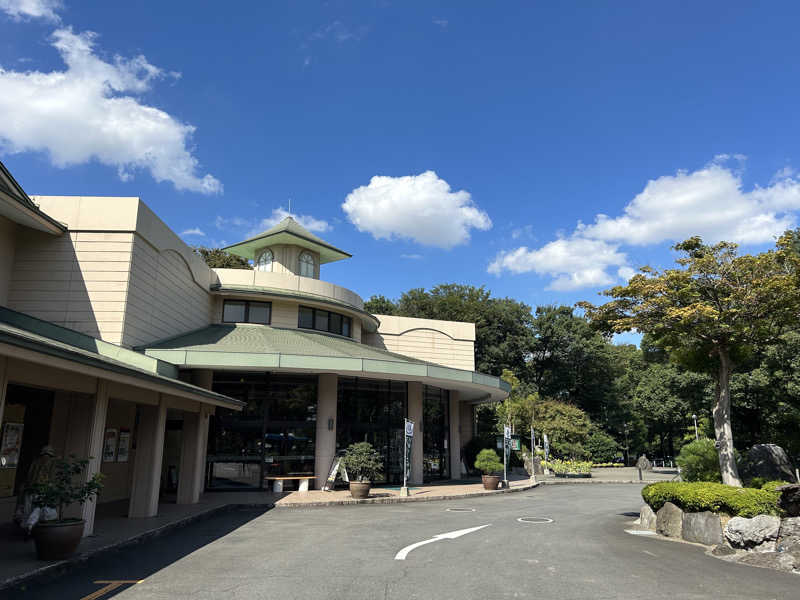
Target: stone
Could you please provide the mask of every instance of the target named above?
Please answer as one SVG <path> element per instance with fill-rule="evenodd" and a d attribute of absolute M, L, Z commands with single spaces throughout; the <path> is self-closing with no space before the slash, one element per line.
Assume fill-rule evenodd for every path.
<path fill-rule="evenodd" d="M 682 538 L 683 512 L 678 506 L 670 502 L 666 502 L 656 514 L 656 530 L 659 534 L 667 537 L 678 538 Z"/>
<path fill-rule="evenodd" d="M 724 536 L 733 548 L 755 549 L 761 552 L 774 550 L 776 545 L 781 522 L 779 517 L 767 515 L 758 515 L 753 518 L 734 517 L 727 524 L 724 531 Z"/>
<path fill-rule="evenodd" d="M 800 565 L 792 554 L 777 552 L 764 552 L 762 553 L 747 553 L 740 558 L 738 562 L 752 566 L 776 569 L 777 570 L 792 572 L 796 567 L 800 567 Z"/>
<path fill-rule="evenodd" d="M 726 544 L 718 544 L 712 549 L 711 554 L 715 556 L 729 556 L 734 555 L 738 552 Z"/>
<path fill-rule="evenodd" d="M 637 469 L 641 469 L 643 471 L 651 471 L 653 468 L 651 461 L 644 454 L 639 457 L 637 461 L 636 466 Z"/>
<path fill-rule="evenodd" d="M 720 518 L 719 515 L 708 511 L 703 512 L 691 513 L 684 513 L 682 528 L 682 538 L 687 541 L 713 546 L 714 545 L 720 545 L 724 543 Z"/>
<path fill-rule="evenodd" d="M 791 517 L 800 517 L 800 484 L 791 484 L 782 486 L 778 489 L 780 492 L 779 505 L 784 512 Z"/>
<path fill-rule="evenodd" d="M 745 480 L 759 477 L 769 480 L 781 480 L 796 483 L 795 470 L 787 454 L 783 448 L 774 444 L 756 444 L 750 448 L 743 458 L 740 471 Z"/>
<path fill-rule="evenodd" d="M 642 506 L 640 513 L 640 528 L 655 531 L 656 528 L 657 516 L 656 514 L 649 505 L 646 504 Z"/>
<path fill-rule="evenodd" d="M 800 516 L 782 519 L 779 533 L 777 541 L 777 550 L 785 552 L 790 552 L 796 555 L 800 556 Z"/>

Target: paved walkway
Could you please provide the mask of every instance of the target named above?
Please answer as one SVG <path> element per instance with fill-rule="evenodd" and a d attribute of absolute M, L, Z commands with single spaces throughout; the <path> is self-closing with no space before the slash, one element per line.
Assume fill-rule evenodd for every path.
<path fill-rule="evenodd" d="M 527 475 L 509 475 L 510 490 L 502 490 L 487 492 L 479 479 L 458 480 L 419 486 L 409 486 L 409 496 L 405 498 L 400 497 L 400 487 L 376 487 L 371 490 L 369 498 L 365 500 L 354 500 L 347 489 L 328 491 L 315 490 L 306 492 L 292 492 L 276 501 L 275 506 L 279 508 L 311 506 L 375 503 L 393 503 L 403 501 L 417 501 L 434 500 L 494 494 L 510 491 L 519 491 L 530 488 L 532 483 Z"/>

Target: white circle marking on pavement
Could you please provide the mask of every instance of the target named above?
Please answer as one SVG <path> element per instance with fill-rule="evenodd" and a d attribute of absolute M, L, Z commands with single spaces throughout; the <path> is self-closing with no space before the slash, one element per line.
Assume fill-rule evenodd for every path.
<path fill-rule="evenodd" d="M 552 523 L 553 519 L 548 518 L 544 517 L 520 517 L 516 520 L 522 523 L 539 524 L 543 524 Z"/>

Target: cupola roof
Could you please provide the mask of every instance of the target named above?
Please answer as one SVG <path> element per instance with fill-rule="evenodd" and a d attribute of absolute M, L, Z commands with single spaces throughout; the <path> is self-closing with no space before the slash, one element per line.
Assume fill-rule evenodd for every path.
<path fill-rule="evenodd" d="M 321 264 L 337 261 L 351 257 L 351 254 L 333 246 L 310 232 L 289 215 L 280 222 L 271 228 L 251 238 L 224 248 L 226 252 L 254 261 L 256 252 L 264 247 L 282 244 L 299 246 L 319 253 Z"/>

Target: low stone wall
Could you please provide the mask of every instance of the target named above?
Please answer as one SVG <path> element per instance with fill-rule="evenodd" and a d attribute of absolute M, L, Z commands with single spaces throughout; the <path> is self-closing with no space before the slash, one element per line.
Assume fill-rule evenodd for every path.
<path fill-rule="evenodd" d="M 713 547 L 712 554 L 754 566 L 767 567 L 800 574 L 800 517 L 781 518 L 769 515 L 759 515 L 753 518 L 734 517 L 710 512 L 685 512 L 673 503 L 668 502 L 656 513 L 647 504 L 641 508 L 639 523 L 640 528 L 654 531 L 666 537 L 680 539 Z"/>

